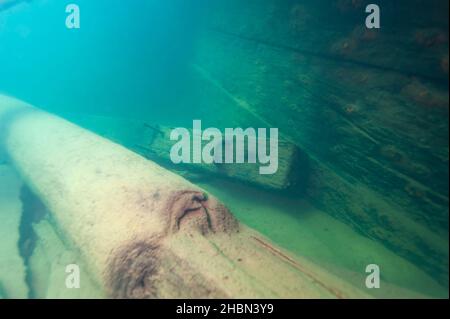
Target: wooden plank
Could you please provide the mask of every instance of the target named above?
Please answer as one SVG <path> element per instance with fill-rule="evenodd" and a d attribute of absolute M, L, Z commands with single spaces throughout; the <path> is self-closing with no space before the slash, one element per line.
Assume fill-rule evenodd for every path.
<path fill-rule="evenodd" d="M 382 29 L 378 31 L 366 30 L 364 25 L 366 17 L 365 6 L 373 2 L 367 1 L 336 0 L 332 1 L 296 1 L 280 2 L 275 0 L 247 1 L 245 7 L 237 0 L 225 2 L 213 1 L 211 5 L 207 24 L 212 30 L 259 43 L 298 52 L 305 55 L 319 57 L 326 60 L 338 60 L 358 66 L 409 75 L 448 83 L 448 1 L 444 0 L 425 1 L 421 0 L 398 2 L 382 0 L 377 3 L 382 9 Z M 416 63 L 419 59 L 421 63 Z"/>
<path fill-rule="evenodd" d="M 426 84 L 430 89 L 438 107 L 426 108 L 408 94 L 397 94 L 416 80 L 398 74 L 374 71 L 334 62 L 325 62 L 314 57 L 294 54 L 262 45 L 255 47 L 254 43 L 208 33 L 197 56 L 197 66 L 212 79 L 211 86 L 220 86 L 240 103 L 233 103 L 233 109 L 242 109 L 252 114 L 270 127 L 279 127 L 284 138 L 297 145 L 309 155 L 311 169 L 308 196 L 318 206 L 350 224 L 364 234 L 380 241 L 427 270 L 432 274 L 448 278 L 446 258 L 448 243 L 445 238 L 448 232 L 448 181 L 441 177 L 448 175 L 448 147 L 447 142 L 448 120 L 443 115 L 449 111 L 442 107 L 445 102 L 445 90 L 430 83 Z M 336 195 L 336 189 L 343 193 Z"/>
<path fill-rule="evenodd" d="M 274 174 L 266 175 L 260 174 L 258 164 L 245 163 L 241 164 L 207 164 L 203 163 L 179 164 L 179 168 L 190 170 L 199 170 L 207 172 L 211 174 L 223 176 L 236 179 L 265 188 L 271 189 L 282 190 L 295 188 L 298 184 L 298 178 L 302 176 L 300 171 L 304 169 L 300 151 L 295 145 L 284 141 L 278 141 L 278 171 Z M 151 158 L 159 158 L 170 163 L 170 152 L 174 142 L 170 140 L 170 133 L 173 128 L 156 125 L 150 125 L 146 124 L 143 137 L 137 144 L 137 147 L 144 156 Z M 267 146 L 270 141 L 266 140 Z M 202 145 L 206 145 L 205 140 Z M 193 134 L 192 130 L 189 131 Z"/>
<path fill-rule="evenodd" d="M 440 177 L 448 171 L 447 159 L 442 155 L 446 153 L 445 134 L 445 118 L 439 118 L 440 109 L 435 111 L 434 119 L 440 120 L 441 124 L 422 129 L 420 124 L 404 120 L 411 111 L 407 109 L 408 105 L 399 102 L 388 104 L 393 113 L 403 112 L 405 116 L 397 118 L 395 127 L 389 112 L 385 117 L 374 115 L 372 109 L 398 99 L 391 99 L 392 94 L 388 95 L 376 105 L 362 103 L 352 105 L 355 97 L 369 95 L 363 92 L 355 92 L 351 99 L 344 94 L 346 87 L 340 86 L 336 88 L 333 79 L 322 83 L 315 70 L 303 72 L 302 79 L 310 83 L 306 87 L 291 80 L 289 61 L 280 66 L 272 61 L 281 61 L 284 55 L 270 51 L 265 54 L 260 51 L 259 57 L 271 64 L 263 64 L 264 74 L 259 71 L 260 65 L 250 66 L 251 49 L 236 47 L 232 49 L 237 60 L 244 61 L 246 54 L 248 61 L 246 72 L 239 75 L 228 73 L 212 64 L 207 65 L 214 70 L 214 75 L 224 80 L 223 86 L 230 87 L 230 92 L 247 103 L 235 104 L 238 108 L 244 105 L 247 111 L 270 120 L 266 120 L 266 127 L 279 127 L 285 139 L 289 138 L 301 148 L 307 150 L 309 154 L 357 178 L 364 178 L 366 183 L 384 195 L 396 200 L 400 197 L 418 208 L 413 211 L 432 210 L 433 214 L 423 215 L 421 222 L 428 223 L 430 227 L 443 228 L 443 224 L 448 216 L 446 212 L 448 181 Z M 413 138 L 412 131 L 421 136 L 424 141 L 420 142 Z M 386 92 L 375 91 L 372 99 Z M 283 87 L 282 82 L 287 82 L 291 89 Z M 264 83 L 278 83 L 266 87 Z M 378 178 L 381 170 L 385 178 Z M 399 192 L 393 195 L 392 188 Z M 233 87 L 239 81 L 240 87 Z M 436 218 L 430 224 L 429 218 Z M 283 103 L 275 102 L 278 98 Z M 264 79 L 263 84 L 258 78 Z M 232 47 L 228 42 L 227 47 Z"/>
<path fill-rule="evenodd" d="M 212 176 L 219 176 L 236 179 L 246 183 L 255 185 L 266 189 L 294 191 L 299 192 L 303 185 L 308 171 L 307 156 L 295 144 L 281 140 L 278 141 L 278 171 L 274 174 L 260 174 L 259 164 L 246 163 L 238 164 L 219 164 L 215 163 L 209 164 L 203 163 L 173 164 L 170 158 L 171 147 L 177 142 L 170 140 L 170 133 L 175 127 L 147 123 L 136 120 L 87 115 L 72 115 L 71 118 L 78 124 L 120 144 L 124 145 L 128 148 L 145 157 L 158 162 L 165 167 L 172 169 L 187 177 L 191 177 L 196 174 L 208 179 Z M 203 146 L 208 142 L 203 141 Z"/>

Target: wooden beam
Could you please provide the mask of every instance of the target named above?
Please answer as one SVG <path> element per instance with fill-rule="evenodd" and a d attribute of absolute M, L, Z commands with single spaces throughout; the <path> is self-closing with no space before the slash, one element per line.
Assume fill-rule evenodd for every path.
<path fill-rule="evenodd" d="M 0 110 L 1 144 L 26 183 L 48 208 L 60 232 L 81 253 L 90 273 L 110 297 L 137 298 L 263 297 L 268 298 L 332 298 L 367 297 L 367 294 L 330 274 L 305 259 L 290 254 L 277 247 L 260 234 L 239 223 L 225 206 L 203 190 L 152 162 L 120 146 L 66 121 L 13 98 L 0 95 Z"/>

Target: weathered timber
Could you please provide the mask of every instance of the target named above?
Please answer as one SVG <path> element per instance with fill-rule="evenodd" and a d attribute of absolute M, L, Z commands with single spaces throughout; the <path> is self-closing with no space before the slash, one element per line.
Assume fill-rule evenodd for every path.
<path fill-rule="evenodd" d="M 109 139 L 114 140 L 141 155 L 161 163 L 166 167 L 180 171 L 204 174 L 206 178 L 213 176 L 221 176 L 235 179 L 267 189 L 282 190 L 299 190 L 308 171 L 306 155 L 294 144 L 283 140 L 278 140 L 278 171 L 274 174 L 260 174 L 259 170 L 260 164 L 256 163 L 228 164 L 215 163 L 209 164 L 205 163 L 173 164 L 170 158 L 171 149 L 176 142 L 170 139 L 170 133 L 175 127 L 142 122 L 137 120 L 85 115 L 72 115 L 75 122 L 86 128 L 90 129 Z M 208 142 L 202 141 L 203 146 Z M 243 150 L 247 153 L 247 147 Z M 193 132 L 190 128 L 191 137 Z M 269 143 L 267 139 L 266 146 Z M 127 130 L 123 130 L 126 126 Z"/>
<path fill-rule="evenodd" d="M 365 293 L 353 287 L 304 259 L 290 254 L 275 246 L 260 234 L 237 222 L 227 208 L 200 188 L 121 146 L 23 102 L 9 97 L 0 96 L 0 110 L 1 144 L 26 183 L 47 207 L 61 233 L 81 254 L 93 278 L 110 297 L 141 298 L 270 297 L 323 297 L 327 298 L 368 297 Z"/>
<path fill-rule="evenodd" d="M 347 62 L 351 65 L 419 77 L 430 80 L 448 82 L 448 0 L 418 0 L 412 1 L 404 0 L 396 1 L 382 0 L 376 3 L 382 8 L 382 27 L 379 31 L 365 28 L 365 7 L 372 2 L 368 0 L 357 1 L 347 0 L 324 1 L 308 0 L 292 0 L 281 3 L 275 0 L 247 1 L 245 7 L 237 0 L 224 2 L 212 1 L 210 5 L 210 13 L 207 25 L 215 32 L 220 32 L 245 41 L 251 41 L 256 45 L 269 45 L 275 48 L 303 54 L 327 60 Z"/>
<path fill-rule="evenodd" d="M 294 188 L 298 185 L 298 179 L 302 176 L 300 171 L 306 169 L 306 165 L 302 165 L 302 156 L 298 147 L 291 143 L 282 140 L 278 142 L 278 171 L 274 174 L 261 174 L 259 170 L 261 164 L 254 163 L 212 164 L 200 163 L 180 164 L 181 167 L 187 170 L 191 169 L 204 171 L 212 174 L 224 176 L 236 179 L 270 189 L 285 190 L 283 189 Z M 142 141 L 145 143 L 138 143 L 138 147 L 145 156 L 155 157 L 163 159 L 170 163 L 170 152 L 174 142 L 170 140 L 170 133 L 173 128 L 156 125 L 150 125 L 146 124 L 148 140 Z M 190 129 L 191 135 L 194 133 Z M 203 140 L 202 144 L 207 144 Z M 265 145 L 269 145 L 268 140 Z M 304 158 L 303 163 L 306 163 Z"/>
<path fill-rule="evenodd" d="M 267 127 L 279 127 L 283 138 L 299 146 L 310 158 L 310 174 L 307 195 L 313 203 L 349 224 L 362 233 L 383 243 L 394 251 L 409 259 L 443 281 L 448 281 L 448 177 L 448 125 L 448 88 L 421 78 L 412 78 L 401 73 L 377 68 L 369 68 L 336 59 L 325 59 L 293 52 L 261 43 L 255 46 L 255 42 L 214 32 L 206 33 L 197 55 L 196 71 L 204 75 L 212 87 L 220 86 L 224 96 L 229 96 L 229 108 L 245 110 Z"/>

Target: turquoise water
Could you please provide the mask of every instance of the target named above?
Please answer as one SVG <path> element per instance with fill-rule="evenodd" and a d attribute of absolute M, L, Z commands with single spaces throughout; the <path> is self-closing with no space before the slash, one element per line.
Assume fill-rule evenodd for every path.
<path fill-rule="evenodd" d="M 80 7 L 80 29 L 66 28 L 66 2 L 56 0 L 0 1 L 0 93 L 18 98 L 71 121 L 123 145 L 197 184 L 219 198 L 245 224 L 257 230 L 293 255 L 302 256 L 374 297 L 402 298 L 423 297 L 448 298 L 448 1 L 378 1 L 382 11 L 381 30 L 368 30 L 365 26 L 367 1 L 274 1 L 163 1 L 73 0 Z M 154 133 L 145 127 L 191 127 L 194 119 L 200 119 L 205 127 L 225 128 L 244 127 L 279 128 L 280 139 L 296 149 L 292 164 L 284 177 L 288 184 L 274 187 L 272 181 L 283 177 L 281 172 L 271 181 L 260 181 L 252 174 L 238 174 L 230 168 L 204 169 L 187 165 L 178 168 L 168 161 L 169 148 L 161 146 L 165 155 L 155 154 Z M 21 205 L 33 213 L 26 218 L 16 219 L 19 239 L 11 232 L 11 242 L 19 241 L 19 256 L 8 248 L 0 249 L 0 297 L 47 297 L 35 283 L 46 277 L 44 267 L 32 258 L 36 240 L 32 225 L 40 220 L 38 211 L 20 191 L 21 183 L 6 155 L 0 153 L 0 211 L 21 213 Z M 369 290 L 364 285 L 366 266 L 374 263 L 380 265 L 382 288 Z M 4 283 L 11 264 L 22 264 L 25 276 L 16 286 Z M 99 296 L 85 291 L 68 297 Z"/>
<path fill-rule="evenodd" d="M 21 95 L 23 99 L 33 101 L 53 111 L 62 112 L 69 111 L 134 116 L 140 116 L 144 113 L 149 116 L 163 115 L 167 105 L 175 106 L 173 93 L 181 90 L 186 62 L 191 57 L 196 25 L 195 17 L 202 6 L 192 7 L 177 1 L 166 3 L 155 1 L 147 1 L 129 6 L 125 11 L 119 1 L 82 1 L 77 3 L 83 8 L 82 27 L 78 30 L 70 30 L 65 27 L 65 3 L 60 1 L 52 1 L 42 4 L 38 1 L 23 8 L 11 9 L 11 13 L 2 13 L 1 53 L 2 65 L 2 90 L 12 95 Z M 193 19 L 188 21 L 186 17 L 191 15 Z M 45 88 L 40 84 L 46 82 Z"/>

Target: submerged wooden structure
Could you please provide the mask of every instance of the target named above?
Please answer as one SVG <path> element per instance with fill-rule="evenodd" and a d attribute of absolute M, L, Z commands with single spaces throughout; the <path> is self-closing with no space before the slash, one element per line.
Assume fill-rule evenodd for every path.
<path fill-rule="evenodd" d="M 55 229 L 78 255 L 93 279 L 109 297 L 138 298 L 270 297 L 327 298 L 367 297 L 365 293 L 351 286 L 304 259 L 290 255 L 272 244 L 260 234 L 240 224 L 222 204 L 193 184 L 115 143 L 105 139 L 66 121 L 13 98 L 0 95 L 0 127 L 1 146 L 30 189 L 40 198 L 50 212 Z M 41 225 L 39 232 L 45 231 L 47 226 Z"/>
<path fill-rule="evenodd" d="M 301 171 L 307 168 L 302 166 L 302 154 L 300 150 L 296 145 L 282 140 L 276 142 L 278 150 L 277 157 L 277 171 L 273 174 L 260 174 L 260 164 L 252 163 L 232 164 L 202 163 L 185 165 L 181 164 L 180 167 L 189 170 L 195 170 L 236 179 L 247 183 L 254 184 L 260 187 L 277 190 L 283 190 L 295 188 L 301 179 L 302 176 Z M 170 151 L 174 143 L 170 138 L 170 134 L 173 128 L 165 126 L 145 124 L 147 139 L 139 139 L 140 141 L 136 146 L 140 153 L 149 158 L 159 158 L 170 163 Z M 249 145 L 245 143 L 244 152 L 249 149 Z M 269 141 L 265 140 L 265 145 L 269 145 Z M 190 134 L 194 134 L 190 129 Z"/>
<path fill-rule="evenodd" d="M 26 266 L 19 250 L 20 232 L 19 232 L 21 217 L 22 204 L 19 197 L 20 189 L 22 184 L 16 173 L 10 168 L 5 165 L 0 165 L 0 233 L 2 236 L 0 243 L 0 299 L 5 298 L 10 298 L 19 299 L 27 297 L 29 290 L 26 284 Z"/>
<path fill-rule="evenodd" d="M 189 79 L 189 94 L 181 102 L 186 109 L 204 110 L 204 117 L 218 126 L 234 119 L 238 125 L 278 127 L 283 137 L 307 154 L 309 171 L 305 179 L 306 198 L 312 203 L 366 236 L 379 242 L 426 271 L 444 285 L 448 286 L 449 173 L 448 168 L 448 78 L 448 0 L 416 0 L 405 3 L 382 0 L 376 3 L 382 8 L 382 26 L 380 30 L 365 29 L 365 7 L 370 1 L 335 0 L 324 3 L 312 0 L 295 0 L 284 2 L 273 0 L 249 0 L 244 7 L 238 0 L 224 2 L 211 2 Z"/>
<path fill-rule="evenodd" d="M 280 139 L 278 143 L 278 171 L 274 174 L 259 174 L 260 164 L 255 163 L 229 164 L 205 163 L 173 164 L 170 158 L 171 147 L 177 142 L 170 139 L 170 134 L 174 127 L 149 123 L 141 120 L 77 114 L 70 117 L 78 124 L 120 144 L 149 159 L 162 164 L 166 167 L 177 171 L 187 176 L 201 176 L 206 179 L 217 176 L 235 179 L 248 184 L 267 189 L 279 191 L 298 191 L 304 179 L 308 173 L 307 158 L 306 154 L 294 144 Z M 249 144 L 245 144 L 245 153 Z"/>

